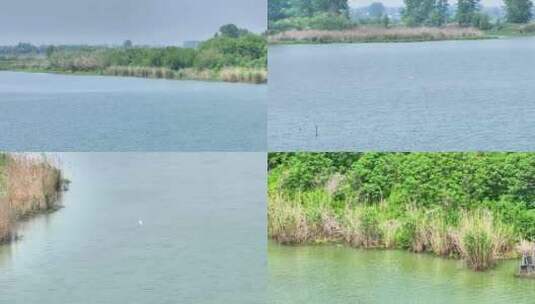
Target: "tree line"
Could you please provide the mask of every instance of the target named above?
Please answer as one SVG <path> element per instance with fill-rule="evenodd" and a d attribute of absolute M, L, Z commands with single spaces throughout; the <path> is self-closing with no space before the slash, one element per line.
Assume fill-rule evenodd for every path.
<path fill-rule="evenodd" d="M 404 0 L 404 6 L 401 13 L 403 23 L 408 26 L 443 26 L 451 22 L 456 22 L 461 26 L 473 26 L 485 29 L 490 26 L 490 17 L 482 12 L 481 0 L 459 0 L 454 10 L 455 14 L 451 17 L 450 3 L 446 0 Z M 327 15 L 333 20 L 340 18 L 348 21 L 350 8 L 347 0 L 270 0 L 268 10 L 270 28 L 285 30 L 284 19 L 317 18 Z M 506 12 L 506 21 L 510 23 L 528 23 L 533 17 L 533 2 L 529 0 L 503 0 Z M 380 3 L 373 3 L 369 9 L 371 17 L 380 20 L 388 25 L 388 17 L 384 12 L 384 6 Z M 352 24 L 338 20 L 336 24 L 341 28 L 353 26 Z M 314 22 L 326 23 L 325 19 Z"/>
<path fill-rule="evenodd" d="M 111 66 L 128 66 L 166 68 L 173 70 L 178 70 L 186 68 L 211 69 L 217 70 L 226 67 L 265 68 L 267 64 L 267 44 L 265 38 L 260 35 L 252 33 L 233 24 L 228 24 L 221 27 L 214 37 L 201 43 L 197 49 L 172 46 L 164 47 L 158 47 L 136 46 L 131 40 L 126 40 L 121 47 L 93 46 L 80 45 L 76 46 L 37 46 L 27 43 L 20 43 L 16 46 L 0 47 L 0 55 L 44 55 L 52 68 L 74 71 L 84 71 L 101 70 Z"/>

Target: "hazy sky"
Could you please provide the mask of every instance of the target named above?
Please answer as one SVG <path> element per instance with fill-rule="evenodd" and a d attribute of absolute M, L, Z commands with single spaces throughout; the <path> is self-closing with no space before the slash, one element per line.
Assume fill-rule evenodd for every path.
<path fill-rule="evenodd" d="M 266 29 L 267 7 L 267 0 L 2 0 L 2 6 L 0 10 L 0 45 L 16 43 L 20 41 L 42 44 L 82 43 L 95 44 L 105 43 L 114 44 L 130 39 L 139 44 L 178 44 L 186 40 L 201 40 L 211 37 L 222 24 L 233 23 L 256 32 L 262 32 Z"/>
<path fill-rule="evenodd" d="M 402 6 L 403 2 L 403 0 L 349 0 L 352 6 L 358 7 L 361 6 L 366 6 L 373 2 L 381 2 L 387 6 Z M 481 0 L 481 3 L 485 6 L 503 6 L 503 1 L 501 0 Z M 457 0 L 451 0 L 449 1 L 450 5 L 456 4 Z"/>

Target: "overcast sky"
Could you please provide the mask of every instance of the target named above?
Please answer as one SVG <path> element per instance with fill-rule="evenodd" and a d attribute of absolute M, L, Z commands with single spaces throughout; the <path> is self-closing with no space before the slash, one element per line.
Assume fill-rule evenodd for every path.
<path fill-rule="evenodd" d="M 267 0 L 2 0 L 0 11 L 0 45 L 13 44 L 23 41 L 38 44 L 66 44 L 70 43 L 105 44 L 118 44 L 127 39 L 131 39 L 135 44 L 179 44 L 187 40 L 202 40 L 211 37 L 222 24 L 233 23 L 256 32 L 262 32 L 266 29 L 267 7 Z"/>
<path fill-rule="evenodd" d="M 351 5 L 355 7 L 366 6 L 373 2 L 381 2 L 387 6 L 402 6 L 403 4 L 403 0 L 349 0 Z M 481 3 L 485 6 L 503 6 L 503 1 L 501 0 L 481 0 Z M 455 5 L 457 1 L 455 0 L 451 0 L 449 1 L 450 5 Z"/>

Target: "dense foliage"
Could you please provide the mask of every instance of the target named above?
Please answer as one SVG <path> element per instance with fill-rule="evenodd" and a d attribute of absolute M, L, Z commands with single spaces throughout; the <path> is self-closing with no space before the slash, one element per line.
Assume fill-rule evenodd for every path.
<path fill-rule="evenodd" d="M 87 69 L 104 68 L 110 66 L 164 67 L 174 70 L 187 68 L 218 69 L 231 66 L 238 67 L 263 68 L 267 63 L 267 47 L 264 37 L 248 32 L 233 25 L 224 25 L 215 37 L 200 44 L 198 49 L 174 47 L 157 48 L 145 47 L 101 48 L 90 48 L 73 51 L 64 50 L 60 48 L 48 53 L 51 65 L 69 69 Z"/>
<path fill-rule="evenodd" d="M 270 31 L 284 31 L 292 29 L 315 29 L 336 30 L 349 28 L 355 25 L 349 18 L 349 6 L 347 0 L 276 0 L 272 1 L 270 0 L 268 9 L 269 27 Z"/>
<path fill-rule="evenodd" d="M 503 0 L 506 6 L 507 18 L 508 22 L 515 23 L 527 23 L 532 19 L 533 15 L 533 4 L 531 0 Z"/>
<path fill-rule="evenodd" d="M 461 211 L 482 208 L 491 210 L 494 216 L 514 225 L 518 234 L 527 239 L 535 240 L 535 153 L 347 153 L 296 153 L 292 154 L 277 153 L 269 155 L 270 181 L 270 189 L 291 195 L 324 190 L 332 182 L 333 176 L 339 176 L 335 189 L 331 189 L 333 202 L 337 206 L 348 204 L 359 204 L 372 205 L 388 202 L 390 212 L 401 214 L 410 207 L 429 209 L 438 208 L 445 212 L 449 221 L 457 221 Z"/>
<path fill-rule="evenodd" d="M 51 69 L 74 71 L 84 71 L 103 70 L 109 67 L 118 66 L 165 68 L 172 70 L 178 70 L 187 68 L 208 69 L 218 70 L 225 67 L 265 68 L 267 64 L 267 47 L 265 39 L 261 36 L 239 28 L 231 23 L 221 27 L 219 32 L 212 39 L 202 42 L 197 49 L 185 48 L 172 46 L 166 47 L 150 47 L 134 46 L 132 42 L 128 40 L 120 47 L 90 46 L 45 46 L 37 47 L 26 43 L 22 43 L 14 47 L 5 47 L 0 50 L 5 55 L 23 55 L 30 54 L 46 56 Z"/>
<path fill-rule="evenodd" d="M 535 250 L 535 161 L 535 153 L 271 153 L 268 159 L 269 176 L 268 183 L 268 236 L 281 244 L 340 243 L 357 248 L 396 248 L 462 259 L 473 270 L 482 271 L 494 266 L 498 260 L 512 257 Z"/>

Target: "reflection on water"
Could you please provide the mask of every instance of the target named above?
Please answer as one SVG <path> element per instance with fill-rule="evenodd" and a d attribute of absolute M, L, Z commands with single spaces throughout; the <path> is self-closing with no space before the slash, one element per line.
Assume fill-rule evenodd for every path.
<path fill-rule="evenodd" d="M 19 231 L 23 239 L 10 245 L 0 247 L 0 303 L 262 303 L 265 296 L 266 259 L 265 182 L 265 153 L 134 154 L 130 153 L 92 154 L 75 153 L 61 155 L 67 176 L 72 182 L 63 199 L 65 207 L 54 213 L 38 216 L 21 224 Z"/>
<path fill-rule="evenodd" d="M 516 303 L 525 304 L 532 303 L 535 296 L 535 280 L 520 279 L 513 276 L 519 264 L 515 261 L 501 262 L 495 269 L 482 273 L 467 270 L 460 261 L 435 257 L 427 254 L 414 254 L 403 251 L 389 250 L 359 250 L 345 247 L 327 246 L 305 247 L 288 247 L 271 243 L 268 248 L 269 270 L 270 275 L 268 291 L 272 303 L 365 303 L 369 304 L 380 303 L 434 303 L 438 304 L 485 303 Z"/>

